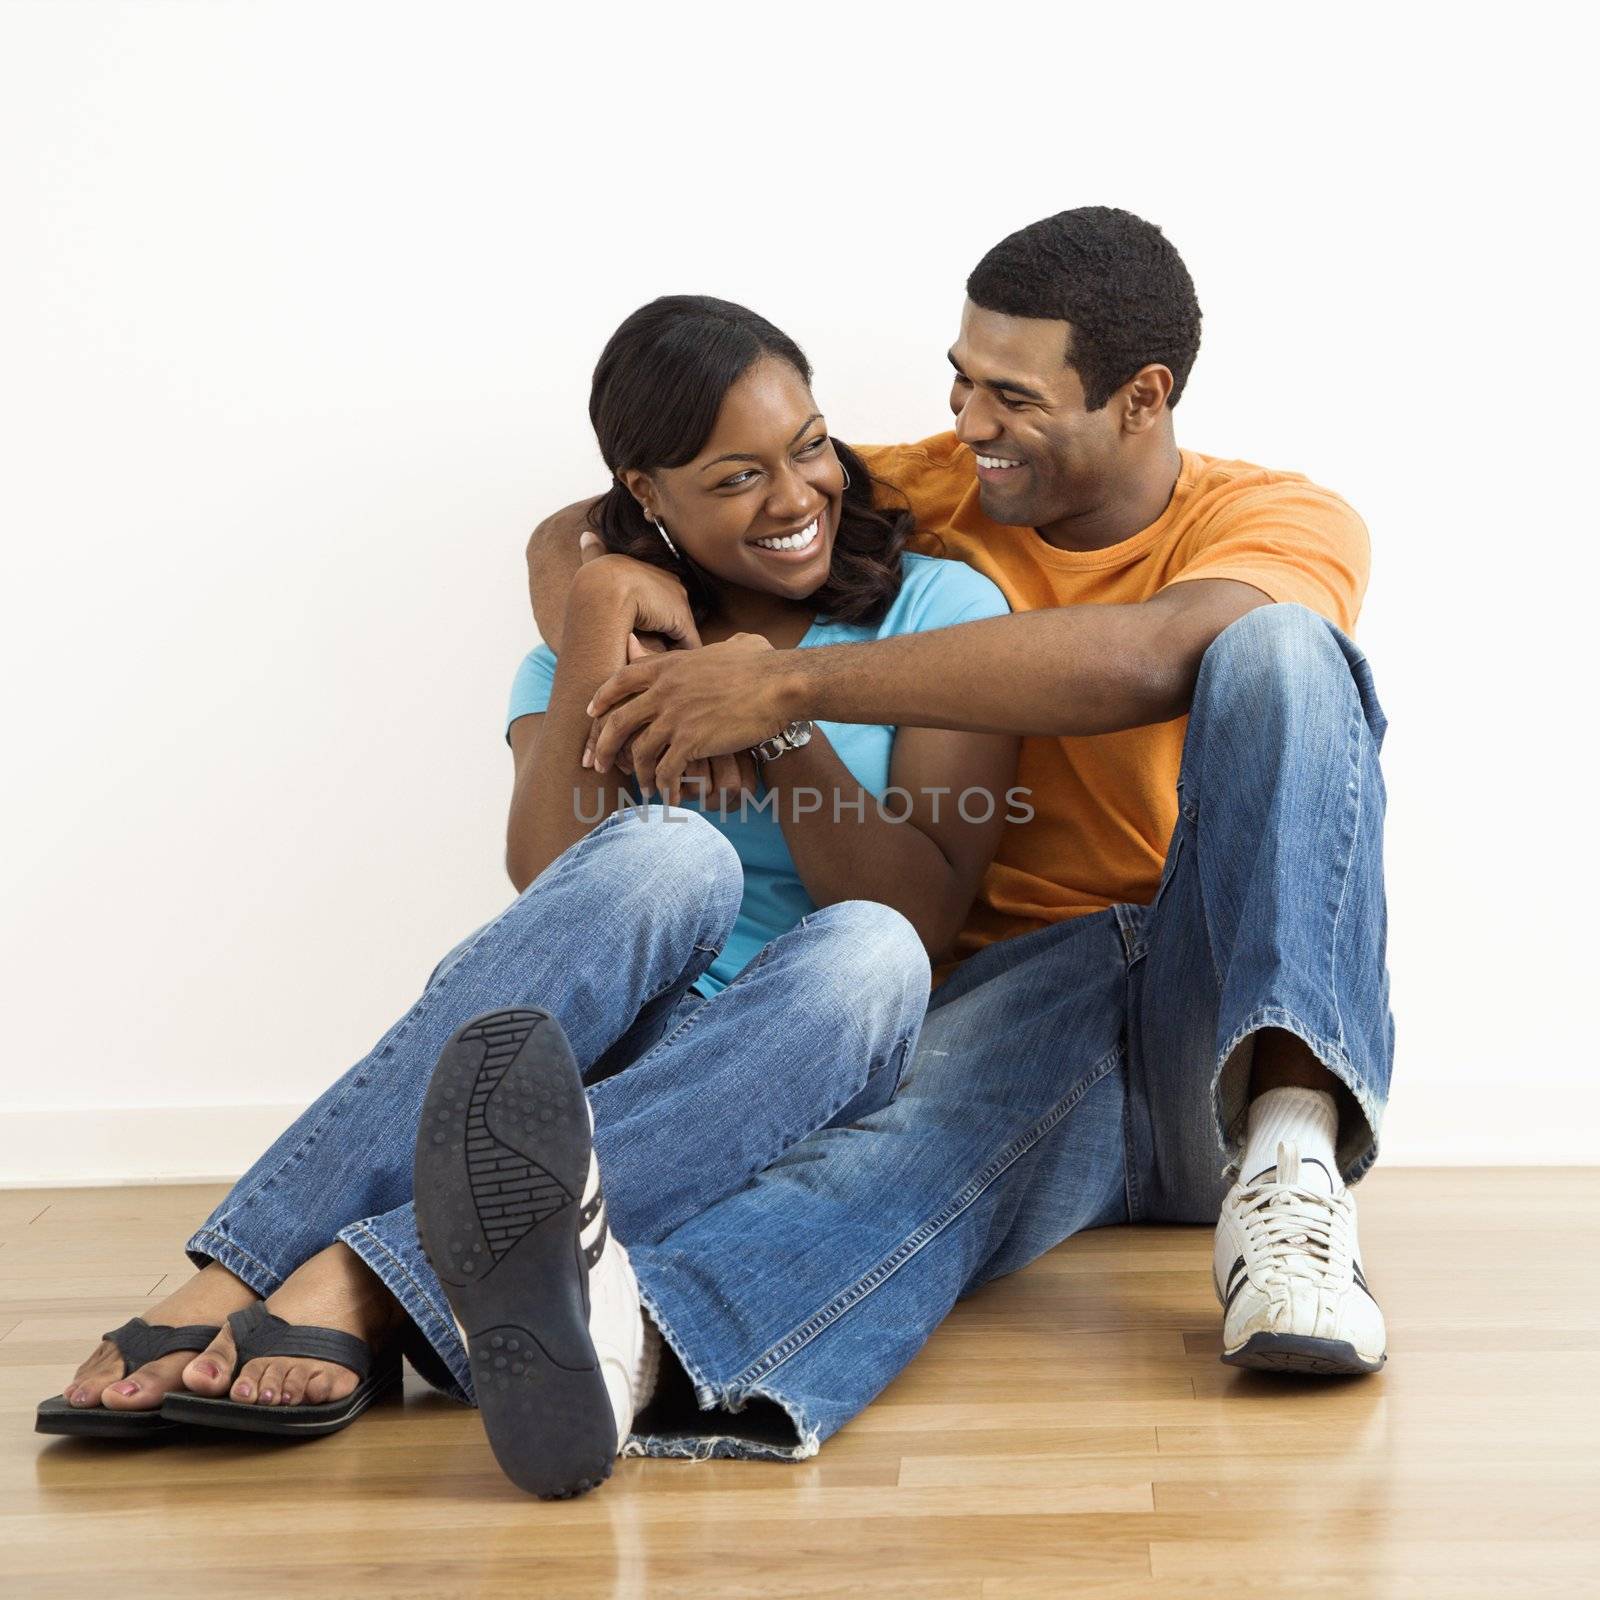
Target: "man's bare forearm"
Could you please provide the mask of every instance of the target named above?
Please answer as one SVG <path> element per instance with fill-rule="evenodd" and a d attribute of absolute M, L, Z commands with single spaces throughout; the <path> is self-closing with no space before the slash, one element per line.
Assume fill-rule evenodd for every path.
<path fill-rule="evenodd" d="M 770 669 L 780 674 L 777 700 L 785 719 L 803 718 L 1037 735 L 1072 736 L 1110 732 L 1169 720 L 1187 713 L 1203 653 L 1222 628 L 1267 597 L 1241 583 L 1196 583 L 1174 586 L 1191 592 L 1177 601 L 1115 606 L 1090 604 L 1015 614 L 887 640 L 783 652 Z"/>
<path fill-rule="evenodd" d="M 526 549 L 531 604 L 540 636 L 559 655 L 570 583 L 582 563 L 579 540 L 588 523 L 588 514 L 595 500 L 589 499 L 567 506 L 543 520 L 531 535 Z"/>

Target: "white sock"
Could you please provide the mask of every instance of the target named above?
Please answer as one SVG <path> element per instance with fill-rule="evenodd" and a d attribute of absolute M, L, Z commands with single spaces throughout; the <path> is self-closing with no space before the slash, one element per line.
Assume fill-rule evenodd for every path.
<path fill-rule="evenodd" d="M 1332 1195 L 1341 1189 L 1335 1148 L 1338 1114 L 1333 1095 L 1323 1090 L 1284 1086 L 1266 1091 L 1250 1102 L 1247 1139 L 1240 1165 L 1240 1182 L 1250 1184 L 1266 1170 L 1276 1168 L 1279 1142 L 1292 1142 L 1297 1146 L 1301 1160 L 1300 1182 L 1304 1187 L 1321 1188 Z"/>

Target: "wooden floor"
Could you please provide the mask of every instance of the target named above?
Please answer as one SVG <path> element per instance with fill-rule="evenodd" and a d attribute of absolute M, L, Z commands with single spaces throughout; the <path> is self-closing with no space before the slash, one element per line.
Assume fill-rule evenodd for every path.
<path fill-rule="evenodd" d="M 915 1596 L 919 1600 L 1016 1600 L 1019 1596 L 1457 1597 L 1600 1595 L 1600 1170 L 1378 1171 L 1361 1190 L 1365 1259 L 1389 1316 L 1391 1364 L 1375 1379 L 1333 1383 L 1271 1379 L 1222 1367 L 1205 1230 L 1115 1229 L 1084 1236 L 962 1305 L 899 1382 L 808 1464 L 623 1461 L 605 1489 L 578 1501 L 545 1505 L 520 1496 L 498 1475 L 474 1415 L 409 1378 L 404 1401 L 378 1408 L 338 1437 L 311 1443 L 188 1442 L 130 1448 L 34 1436 L 32 1406 L 60 1385 L 98 1335 L 162 1294 L 187 1268 L 177 1242 L 221 1193 L 216 1187 L 0 1192 L 0 1592 L 8 1596 L 597 1596 Z"/>

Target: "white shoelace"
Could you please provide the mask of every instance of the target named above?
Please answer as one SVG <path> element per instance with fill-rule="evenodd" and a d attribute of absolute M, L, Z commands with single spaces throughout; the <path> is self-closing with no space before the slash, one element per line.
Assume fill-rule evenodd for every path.
<path fill-rule="evenodd" d="M 1261 1183 L 1241 1194 L 1236 1211 L 1249 1245 L 1258 1282 L 1271 1289 L 1286 1288 L 1292 1280 L 1304 1281 L 1319 1290 L 1341 1288 L 1353 1269 L 1351 1248 L 1352 1208 L 1346 1196 L 1333 1197 L 1299 1184 L 1299 1160 L 1297 1152 L 1280 1144 L 1275 1181 Z"/>

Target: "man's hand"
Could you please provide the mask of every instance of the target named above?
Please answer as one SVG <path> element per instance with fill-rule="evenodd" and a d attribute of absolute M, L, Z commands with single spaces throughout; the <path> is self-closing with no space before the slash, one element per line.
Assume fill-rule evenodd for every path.
<path fill-rule="evenodd" d="M 694 759 L 740 753 L 776 732 L 787 720 L 779 706 L 778 677 L 785 656 L 760 635 L 738 634 L 725 641 L 689 651 L 672 651 L 627 664 L 602 685 L 588 708 L 595 720 L 588 763 L 601 773 L 610 769 L 622 747 L 631 742 L 633 769 L 645 793 L 657 790 L 670 801 L 676 797 L 688 766 Z"/>
<path fill-rule="evenodd" d="M 709 809 L 724 811 L 737 808 L 742 796 L 756 797 L 760 779 L 755 760 L 746 750 L 736 754 L 694 759 L 686 768 L 682 782 L 690 797 Z M 664 635 L 648 633 L 641 638 L 630 633 L 627 648 L 627 662 L 646 660 L 665 653 L 671 647 Z M 625 744 L 618 752 L 617 767 L 632 772 L 631 746 Z M 592 730 L 585 750 L 584 766 L 592 765 Z"/>
<path fill-rule="evenodd" d="M 598 535 L 587 529 L 580 538 L 581 571 L 604 562 L 610 564 L 573 586 L 578 596 L 576 609 L 583 611 L 597 603 L 632 611 L 635 628 L 627 634 L 627 662 L 646 660 L 669 651 L 701 648 L 683 587 L 672 575 L 627 557 L 608 555 Z M 754 760 L 743 752 L 693 760 L 685 769 L 682 781 L 692 797 L 708 809 L 724 810 L 736 807 L 744 795 L 755 797 L 760 780 Z M 684 637 L 675 636 L 669 629 L 653 630 L 647 624 L 658 618 L 684 624 Z M 623 771 L 632 771 L 631 750 L 625 744 L 617 754 L 616 765 Z M 590 749 L 585 750 L 584 765 L 590 765 Z"/>

